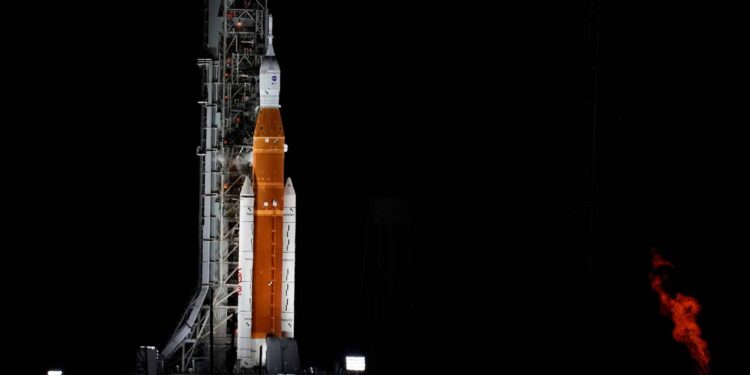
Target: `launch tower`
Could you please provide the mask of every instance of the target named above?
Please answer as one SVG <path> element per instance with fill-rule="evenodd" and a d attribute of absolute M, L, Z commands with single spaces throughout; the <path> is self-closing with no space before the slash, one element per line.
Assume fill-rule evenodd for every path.
<path fill-rule="evenodd" d="M 239 226 L 240 196 L 246 176 L 251 176 L 251 154 L 257 109 L 260 105 L 259 84 L 259 71 L 267 46 L 268 10 L 266 0 L 205 0 L 204 42 L 208 57 L 197 60 L 203 79 L 203 98 L 201 102 L 201 143 L 197 151 L 200 161 L 200 254 L 199 285 L 178 326 L 162 352 L 170 369 L 179 368 L 178 372 L 210 373 L 209 366 L 213 364 L 215 374 L 231 373 L 237 354 L 235 335 L 237 329 L 238 295 L 241 291 Z"/>

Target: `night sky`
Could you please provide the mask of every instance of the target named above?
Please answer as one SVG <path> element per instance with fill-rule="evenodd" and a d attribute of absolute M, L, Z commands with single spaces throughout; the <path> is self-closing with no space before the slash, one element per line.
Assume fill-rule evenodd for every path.
<path fill-rule="evenodd" d="M 365 352 L 374 374 L 436 369 L 457 374 L 476 369 L 489 373 L 693 374 L 688 350 L 672 340 L 670 320 L 659 314 L 658 300 L 649 287 L 650 249 L 655 245 L 675 266 L 671 287 L 702 302 L 700 321 L 712 355 L 713 374 L 748 373 L 746 332 L 748 273 L 742 259 L 748 246 L 747 117 L 746 41 L 740 36 L 737 10 L 683 3 L 659 6 L 641 0 L 605 5 L 599 13 L 598 92 L 593 92 L 594 47 L 589 41 L 589 1 L 552 7 L 463 4 L 348 2 L 270 2 L 275 22 L 275 48 L 283 71 L 282 112 L 289 149 L 285 166 L 298 194 L 297 334 L 303 364 L 330 367 L 347 352 Z M 6 121 L 6 218 L 11 224 L 6 240 L 6 322 L 23 373 L 38 374 L 58 366 L 67 374 L 122 374 L 133 369 L 138 345 L 165 346 L 196 287 L 198 272 L 198 165 L 200 76 L 194 60 L 202 55 L 202 1 L 192 5 L 148 4 L 40 5 L 7 14 L 51 14 L 65 21 L 32 18 L 33 27 L 7 31 L 12 67 L 6 75 L 13 88 Z M 596 140 L 592 142 L 592 99 L 597 103 Z"/>

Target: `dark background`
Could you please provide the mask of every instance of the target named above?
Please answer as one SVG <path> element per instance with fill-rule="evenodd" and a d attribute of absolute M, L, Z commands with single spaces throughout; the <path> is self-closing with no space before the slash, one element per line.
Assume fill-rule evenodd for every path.
<path fill-rule="evenodd" d="M 705 307 L 701 319 L 717 375 L 746 372 L 742 301 L 747 277 L 742 260 L 747 244 L 745 62 L 738 11 L 717 6 L 639 2 L 605 5 L 599 13 L 598 60 L 592 39 L 590 1 L 552 7 L 463 4 L 343 2 L 270 2 L 276 21 L 276 49 L 284 74 L 282 109 L 288 145 L 286 173 L 293 178 L 299 199 L 298 336 L 303 363 L 329 367 L 346 352 L 366 352 L 369 366 L 379 374 L 433 369 L 503 373 L 573 372 L 588 373 L 691 374 L 691 362 L 685 348 L 671 339 L 671 323 L 661 315 L 648 283 L 650 248 L 656 245 L 676 265 L 673 288 L 698 298 Z M 201 56 L 202 4 L 147 4 L 36 4 L 6 12 L 26 24 L 23 28 L 5 26 L 10 101 L 6 118 L 6 221 L 12 223 L 6 236 L 6 308 L 16 360 L 27 374 L 62 366 L 66 374 L 124 373 L 134 366 L 137 345 L 164 347 L 197 283 L 198 213 L 199 72 L 194 60 Z M 592 137 L 594 102 L 597 117 L 595 142 Z"/>

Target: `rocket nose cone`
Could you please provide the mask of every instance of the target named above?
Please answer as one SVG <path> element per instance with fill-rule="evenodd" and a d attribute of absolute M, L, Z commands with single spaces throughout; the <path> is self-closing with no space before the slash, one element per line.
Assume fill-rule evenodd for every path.
<path fill-rule="evenodd" d="M 254 193 L 251 182 L 250 181 L 250 177 L 245 177 L 245 178 L 242 189 L 240 195 L 243 196 L 252 196 L 255 194 Z"/>
<path fill-rule="evenodd" d="M 273 47 L 273 16 L 269 14 L 268 23 L 268 28 L 267 39 L 268 43 L 266 52 L 265 56 L 274 56 L 275 54 Z"/>
<path fill-rule="evenodd" d="M 269 15 L 268 23 L 267 46 L 266 52 L 261 61 L 259 76 L 260 104 L 261 107 L 279 107 L 280 81 L 280 67 L 275 55 L 273 47 L 273 18 Z"/>
<path fill-rule="evenodd" d="M 285 195 L 296 195 L 295 189 L 294 189 L 291 178 L 287 178 L 286 184 L 285 187 Z"/>

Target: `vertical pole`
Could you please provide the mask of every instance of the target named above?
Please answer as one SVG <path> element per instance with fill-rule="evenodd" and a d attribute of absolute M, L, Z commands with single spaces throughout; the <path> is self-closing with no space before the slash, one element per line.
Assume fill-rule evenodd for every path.
<path fill-rule="evenodd" d="M 210 339 L 209 344 L 210 348 L 209 367 L 210 365 L 209 374 L 214 375 L 214 314 L 213 310 L 214 306 L 214 294 L 213 287 L 210 287 L 211 296 L 210 297 L 209 315 L 210 325 Z"/>
<path fill-rule="evenodd" d="M 597 198 L 597 186 L 596 182 L 597 172 L 597 136 L 598 102 L 599 41 L 600 3 L 598 0 L 591 0 L 589 14 L 589 47 L 592 53 L 590 63 L 588 68 L 592 71 L 593 91 L 592 95 L 591 160 L 590 196 L 589 225 L 588 273 L 592 273 L 594 269 L 594 263 L 596 220 L 597 219 L 595 202 Z"/>

